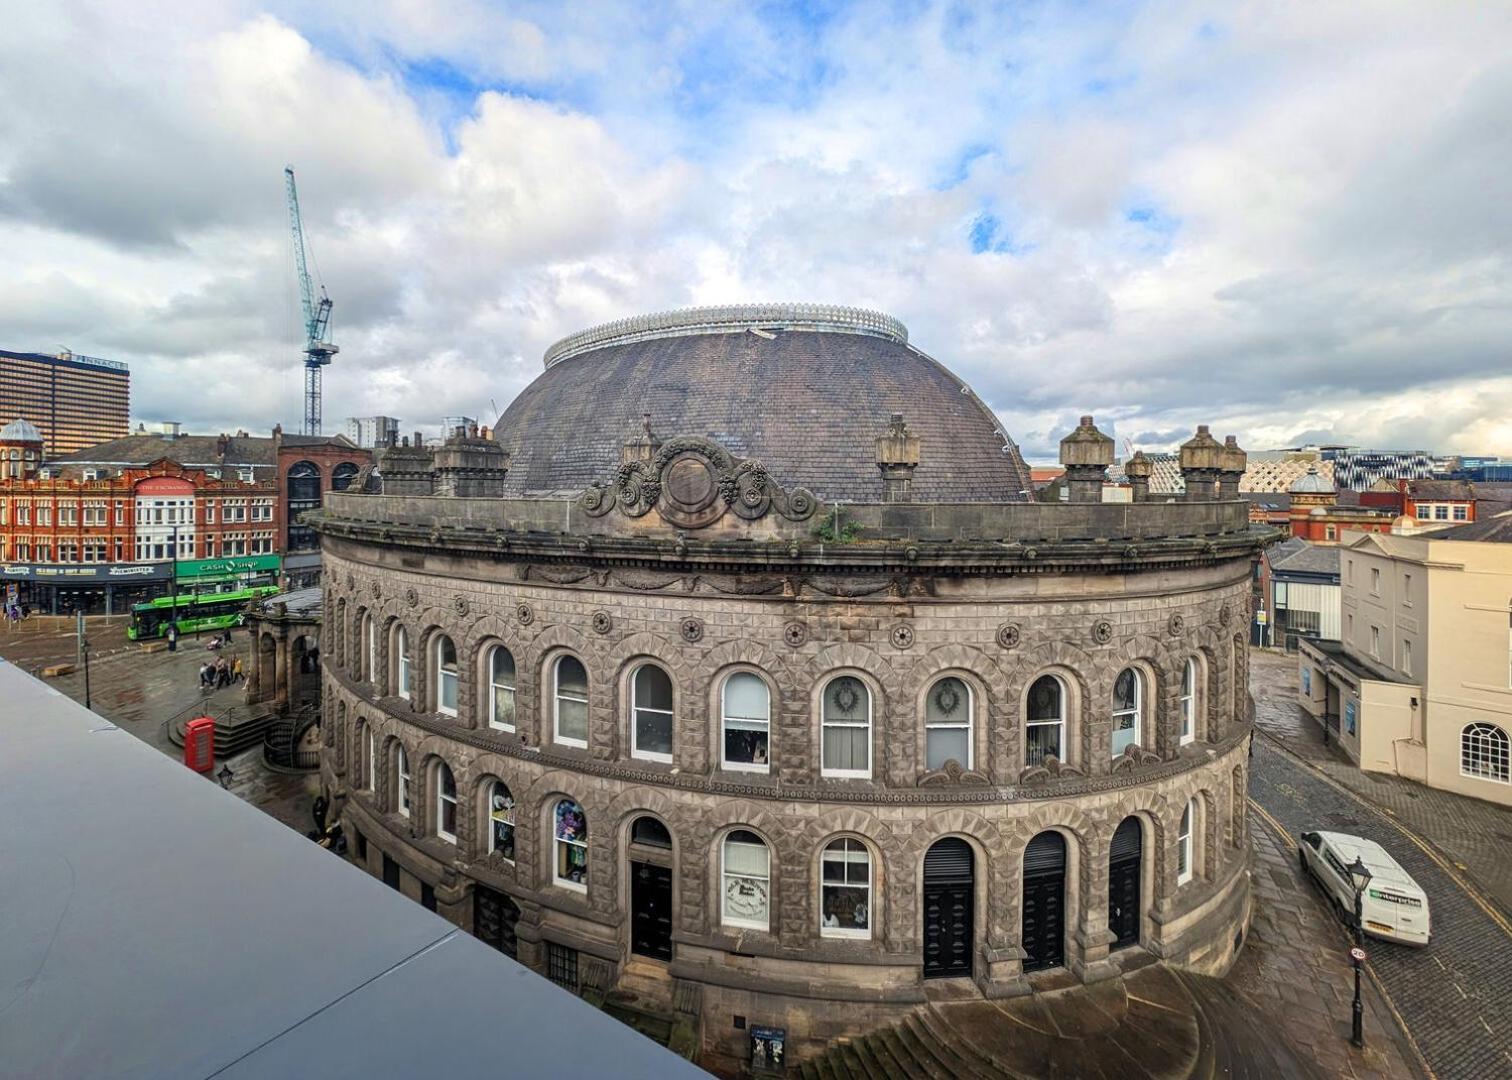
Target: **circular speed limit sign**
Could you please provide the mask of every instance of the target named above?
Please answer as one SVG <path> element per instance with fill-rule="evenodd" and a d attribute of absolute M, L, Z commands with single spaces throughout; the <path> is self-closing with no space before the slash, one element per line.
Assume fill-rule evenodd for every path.
<path fill-rule="evenodd" d="M 1365 950 L 1355 947 L 1350 949 L 1350 955 L 1353 960 L 1363 962 L 1366 958 Z"/>

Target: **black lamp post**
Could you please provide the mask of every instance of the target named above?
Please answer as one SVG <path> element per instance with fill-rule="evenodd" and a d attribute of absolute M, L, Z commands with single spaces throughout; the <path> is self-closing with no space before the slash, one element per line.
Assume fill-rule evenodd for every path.
<path fill-rule="evenodd" d="M 1354 971 L 1354 994 L 1352 1006 L 1352 1046 L 1363 1049 L 1363 1009 L 1361 997 L 1362 935 L 1362 897 L 1373 875 L 1358 855 L 1347 869 L 1354 892 L 1354 938 L 1355 948 L 1351 951 Z"/>

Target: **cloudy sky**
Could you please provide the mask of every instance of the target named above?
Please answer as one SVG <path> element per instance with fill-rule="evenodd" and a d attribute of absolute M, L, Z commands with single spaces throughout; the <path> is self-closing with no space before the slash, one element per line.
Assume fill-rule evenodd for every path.
<path fill-rule="evenodd" d="M 907 323 L 913 342 L 972 382 L 1032 458 L 1047 457 L 1081 411 L 1116 421 L 1119 440 L 1162 449 L 1205 421 L 1253 449 L 1321 439 L 1443 451 L 1512 453 L 1512 3 L 1050 3 L 578 4 L 427 0 L 326 0 L 322 3 L 0 2 L 0 349 L 94 353 L 132 364 L 134 417 L 179 420 L 195 431 L 299 427 L 301 330 L 281 169 L 293 163 L 318 270 L 333 298 L 337 360 L 326 376 L 327 431 L 351 414 L 396 414 L 408 431 L 453 413 L 488 419 L 537 373 L 549 343 L 581 327 L 641 311 L 743 300 L 816 300 L 881 308 Z"/>

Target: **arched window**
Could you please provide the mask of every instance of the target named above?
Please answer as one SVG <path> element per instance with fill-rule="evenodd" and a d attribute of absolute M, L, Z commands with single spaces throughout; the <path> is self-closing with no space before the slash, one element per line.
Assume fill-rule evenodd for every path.
<path fill-rule="evenodd" d="M 588 678 L 585 668 L 577 658 L 565 654 L 554 663 L 554 737 L 556 742 L 569 746 L 586 747 L 588 732 Z"/>
<path fill-rule="evenodd" d="M 1463 727 L 1461 739 L 1461 769 L 1464 776 L 1505 783 L 1509 781 L 1509 737 L 1506 731 L 1492 723 L 1476 722 Z"/>
<path fill-rule="evenodd" d="M 825 936 L 870 938 L 871 877 L 870 852 L 861 841 L 847 836 L 831 842 L 822 853 L 821 918 L 821 934 Z"/>
<path fill-rule="evenodd" d="M 404 817 L 409 817 L 411 812 L 411 787 L 412 777 L 406 750 L 402 744 L 397 744 L 396 753 L 397 793 L 397 809 Z"/>
<path fill-rule="evenodd" d="M 1045 674 L 1033 683 L 1028 694 L 1025 751 L 1025 761 L 1028 766 L 1041 766 L 1049 756 L 1064 761 L 1065 703 L 1065 688 L 1057 677 Z"/>
<path fill-rule="evenodd" d="M 632 756 L 657 761 L 670 762 L 672 758 L 673 736 L 673 692 L 671 680 L 665 671 L 656 665 L 647 663 L 640 666 L 635 670 L 632 680 Z"/>
<path fill-rule="evenodd" d="M 769 771 L 770 695 L 766 682 L 750 672 L 737 672 L 726 678 L 721 689 L 721 707 L 723 734 L 723 768 L 764 773 Z"/>
<path fill-rule="evenodd" d="M 363 759 L 360 764 L 359 775 L 363 778 L 367 791 L 372 792 L 376 790 L 376 773 L 377 751 L 376 734 L 371 726 L 364 724 L 364 730 Z"/>
<path fill-rule="evenodd" d="M 1196 816 L 1196 799 L 1188 800 L 1183 810 L 1178 831 L 1178 849 L 1177 880 L 1178 886 L 1191 880 L 1194 869 L 1194 853 L 1193 832 Z"/>
<path fill-rule="evenodd" d="M 586 893 L 588 876 L 588 830 L 585 816 L 579 805 L 570 799 L 562 799 L 557 802 L 553 812 L 555 853 L 554 884 Z"/>
<path fill-rule="evenodd" d="M 770 850 L 762 839 L 750 831 L 736 829 L 726 836 L 722 853 L 722 892 L 721 921 L 724 925 L 766 931 L 770 929 Z"/>
<path fill-rule="evenodd" d="M 456 830 L 457 822 L 457 790 L 452 772 L 444 762 L 438 762 L 435 771 L 436 793 L 436 831 L 438 836 L 454 844 L 457 842 Z"/>
<path fill-rule="evenodd" d="M 515 661 L 509 650 L 501 645 L 496 645 L 489 650 L 487 667 L 489 683 L 488 723 L 490 727 L 511 732 L 515 730 Z"/>
<path fill-rule="evenodd" d="M 670 850 L 673 846 L 670 833 L 665 825 L 660 820 L 645 814 L 634 821 L 631 830 L 631 841 L 636 844 Z"/>
<path fill-rule="evenodd" d="M 1192 657 L 1188 657 L 1183 666 L 1179 701 L 1181 724 L 1179 742 L 1184 745 L 1195 740 L 1196 708 L 1197 660 Z"/>
<path fill-rule="evenodd" d="M 411 659 L 406 628 L 401 625 L 395 630 L 396 673 L 397 693 L 405 699 L 410 699 L 412 682 L 411 673 Z"/>
<path fill-rule="evenodd" d="M 494 781 L 491 786 L 489 801 L 490 830 L 489 835 L 489 852 L 498 854 L 513 863 L 515 855 L 515 802 L 509 788 L 501 781 Z"/>
<path fill-rule="evenodd" d="M 361 675 L 366 681 L 377 684 L 377 658 L 378 652 L 375 622 L 371 614 L 364 613 L 362 623 L 363 655 L 364 669 Z"/>
<path fill-rule="evenodd" d="M 331 475 L 331 490 L 336 491 L 346 491 L 359 471 L 359 465 L 344 462 L 337 465 L 333 468 Z"/>
<path fill-rule="evenodd" d="M 299 461 L 288 470 L 285 487 L 287 536 L 286 551 L 317 550 L 319 546 L 318 537 L 310 526 L 301 523 L 301 515 L 307 511 L 319 509 L 321 501 L 321 480 L 319 467 L 308 461 Z"/>
<path fill-rule="evenodd" d="M 457 716 L 458 680 L 457 651 L 452 641 L 447 635 L 437 635 L 433 649 L 433 666 L 436 674 L 435 693 L 435 710 L 441 714 L 453 717 Z"/>
<path fill-rule="evenodd" d="M 954 760 L 969 770 L 973 764 L 972 730 L 973 702 L 970 687 L 960 678 L 949 676 L 936 681 L 928 691 L 925 710 L 926 742 L 926 768 L 933 771 L 943 768 L 948 760 Z"/>
<path fill-rule="evenodd" d="M 1121 670 L 1115 679 L 1112 708 L 1113 729 L 1112 736 L 1112 755 L 1116 757 L 1132 746 L 1138 746 L 1141 738 L 1143 694 L 1143 679 L 1139 671 L 1132 667 Z"/>
<path fill-rule="evenodd" d="M 821 773 L 825 776 L 845 778 L 870 778 L 871 697 L 868 688 L 861 680 L 852 676 L 841 676 L 830 681 L 825 687 L 822 700 L 822 750 Z"/>

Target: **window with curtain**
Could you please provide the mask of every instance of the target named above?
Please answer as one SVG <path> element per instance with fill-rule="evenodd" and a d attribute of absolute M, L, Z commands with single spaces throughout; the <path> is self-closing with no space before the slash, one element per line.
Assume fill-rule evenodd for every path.
<path fill-rule="evenodd" d="M 412 778 L 407 753 L 403 745 L 399 744 L 397 748 L 396 759 L 398 810 L 403 816 L 410 817 L 411 809 L 411 788 Z"/>
<path fill-rule="evenodd" d="M 457 840 L 456 832 L 457 822 L 457 790 L 452 772 L 444 762 L 438 762 L 435 771 L 437 800 L 436 811 L 436 830 L 438 836 L 454 844 Z"/>
<path fill-rule="evenodd" d="M 750 672 L 736 672 L 724 681 L 721 691 L 721 704 L 723 739 L 723 764 L 725 768 L 740 771 L 768 772 L 770 767 L 770 694 L 765 681 Z"/>
<path fill-rule="evenodd" d="M 870 854 L 865 845 L 857 839 L 846 837 L 831 842 L 822 854 L 821 915 L 821 935 L 828 936 L 869 938 L 871 934 L 871 883 Z"/>
<path fill-rule="evenodd" d="M 1179 703 L 1181 723 L 1180 740 L 1182 744 L 1193 742 L 1195 735 L 1197 664 L 1195 658 L 1188 658 L 1183 665 Z"/>
<path fill-rule="evenodd" d="M 1193 839 L 1193 828 L 1195 816 L 1195 800 L 1189 800 L 1183 810 L 1178 833 L 1178 884 L 1183 884 L 1192 879 L 1194 862 Z"/>
<path fill-rule="evenodd" d="M 1025 761 L 1028 766 L 1042 765 L 1049 756 L 1064 761 L 1065 691 L 1059 679 L 1049 674 L 1036 679 L 1028 693 L 1025 748 Z"/>
<path fill-rule="evenodd" d="M 554 665 L 554 740 L 565 745 L 586 747 L 588 732 L 588 680 L 586 669 L 576 657 L 565 655 L 557 659 Z"/>
<path fill-rule="evenodd" d="M 850 676 L 841 676 L 830 681 L 825 687 L 822 698 L 822 775 L 837 777 L 870 777 L 870 761 L 871 700 L 869 690 L 860 679 Z"/>
<path fill-rule="evenodd" d="M 509 788 L 501 781 L 494 781 L 489 796 L 489 852 L 495 853 L 512 862 L 515 857 L 515 802 Z"/>
<path fill-rule="evenodd" d="M 1112 756 L 1121 755 L 1128 747 L 1137 745 L 1140 739 L 1143 680 L 1141 675 L 1135 668 L 1124 668 L 1117 676 L 1114 684 L 1112 718 L 1113 722 L 1112 743 Z"/>
<path fill-rule="evenodd" d="M 555 854 L 554 879 L 556 884 L 571 889 L 586 892 L 588 877 L 588 831 L 585 816 L 580 806 L 570 799 L 561 799 L 555 806 L 553 816 Z"/>
<path fill-rule="evenodd" d="M 407 632 L 402 625 L 397 628 L 395 636 L 397 676 L 397 687 L 399 696 L 408 699 L 411 694 L 411 659 L 408 642 Z"/>
<path fill-rule="evenodd" d="M 671 679 L 663 669 L 653 663 L 639 665 L 632 676 L 632 739 L 631 746 L 632 756 L 657 761 L 672 762 L 673 736 L 673 689 Z"/>
<path fill-rule="evenodd" d="M 494 728 L 509 731 L 515 731 L 515 662 L 510 650 L 500 645 L 490 648 L 488 663 L 489 691 L 489 725 Z"/>
<path fill-rule="evenodd" d="M 951 676 L 936 681 L 928 691 L 925 704 L 926 746 L 926 768 L 932 770 L 942 769 L 948 760 L 954 760 L 967 770 L 973 765 L 972 728 L 973 703 L 971 689 L 962 679 Z"/>
<path fill-rule="evenodd" d="M 365 614 L 363 618 L 363 638 L 365 645 L 365 668 L 363 675 L 367 682 L 376 683 L 378 677 L 376 628 L 372 616 Z"/>
<path fill-rule="evenodd" d="M 434 654 L 436 677 L 436 711 L 448 716 L 457 716 L 458 684 L 458 675 L 457 652 L 454 644 L 448 636 L 438 635 L 435 645 Z"/>
<path fill-rule="evenodd" d="M 758 836 L 746 830 L 735 830 L 728 835 L 723 846 L 722 865 L 722 924 L 765 931 L 770 928 L 770 849 Z"/>

